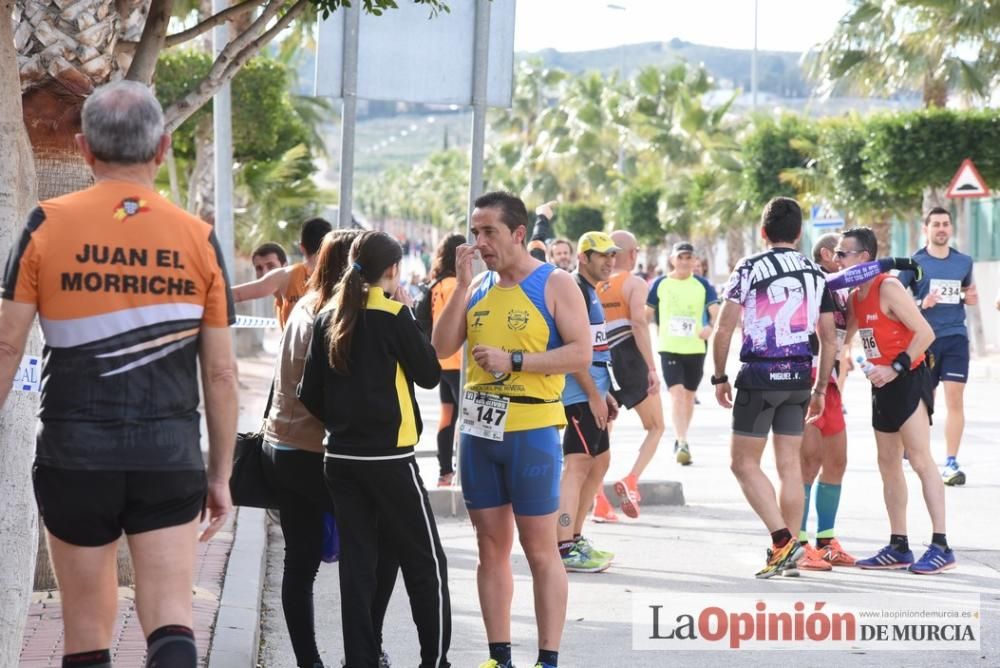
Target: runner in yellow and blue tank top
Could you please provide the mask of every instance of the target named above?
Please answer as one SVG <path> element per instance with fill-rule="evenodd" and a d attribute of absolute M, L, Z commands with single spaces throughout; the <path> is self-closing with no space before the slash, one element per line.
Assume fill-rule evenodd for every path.
<path fill-rule="evenodd" d="M 434 327 L 432 339 L 439 357 L 448 357 L 468 339 L 467 375 L 460 415 L 460 473 L 463 492 L 479 545 L 478 590 L 491 658 L 483 666 L 507 668 L 511 665 L 510 611 L 513 582 L 510 559 L 515 521 L 522 547 L 533 575 L 539 640 L 538 668 L 555 668 L 566 612 L 567 579 L 556 546 L 556 513 L 559 503 L 559 482 L 562 459 L 558 428 L 566 423 L 561 398 L 565 373 L 586 372 L 592 360 L 586 310 L 577 285 L 568 274 L 532 258 L 525 246 L 529 221 L 524 202 L 510 193 L 494 192 L 478 197 L 470 222 L 475 244 L 460 246 L 456 254 L 456 288 Z M 473 281 L 472 260 L 477 252 L 490 270 Z"/>

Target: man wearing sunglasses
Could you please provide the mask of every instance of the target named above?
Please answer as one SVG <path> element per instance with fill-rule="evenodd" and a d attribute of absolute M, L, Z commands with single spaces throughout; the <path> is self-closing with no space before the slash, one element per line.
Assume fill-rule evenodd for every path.
<path fill-rule="evenodd" d="M 935 574 L 955 567 L 955 557 L 946 540 L 944 486 L 930 453 L 930 417 L 933 412 L 933 392 L 924 352 L 934 340 L 934 332 L 896 277 L 879 274 L 852 293 L 848 303 L 847 339 L 859 333 L 867 362 L 865 373 L 872 385 L 872 420 L 878 452 L 878 462 L 890 526 L 890 542 L 875 555 L 855 562 L 858 567 L 866 569 L 907 569 L 916 574 Z M 909 548 L 906 526 L 907 487 L 902 464 L 904 451 L 913 470 L 920 478 L 923 495 L 933 525 L 931 545 L 918 562 Z M 873 260 L 877 252 L 877 241 L 871 228 L 855 228 L 845 232 L 836 250 L 839 265 L 846 267 Z"/>

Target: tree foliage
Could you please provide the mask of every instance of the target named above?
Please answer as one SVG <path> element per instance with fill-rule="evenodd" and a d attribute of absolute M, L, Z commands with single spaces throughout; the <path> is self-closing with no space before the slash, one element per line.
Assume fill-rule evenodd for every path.
<path fill-rule="evenodd" d="M 902 92 L 920 91 L 926 107 L 944 107 L 951 92 L 966 93 L 983 99 L 990 95 L 1000 75 L 1000 5 L 992 0 L 854 0 L 850 10 L 841 20 L 831 38 L 806 59 L 810 76 L 820 84 L 821 92 L 830 95 L 837 89 L 865 94 L 891 95 Z"/>
<path fill-rule="evenodd" d="M 593 205 L 577 203 L 571 203 L 560 206 L 553 224 L 558 234 L 565 237 L 576 243 L 580 236 L 589 231 L 599 231 L 604 229 L 605 222 L 602 210 Z"/>
<path fill-rule="evenodd" d="M 804 143 L 815 144 L 816 137 L 814 124 L 798 116 L 786 115 L 776 121 L 760 118 L 753 131 L 743 141 L 743 193 L 751 208 L 760 210 L 770 199 L 778 196 L 793 197 L 797 195 L 796 187 L 780 179 L 781 172 L 788 169 L 808 167 L 813 158 L 804 148 Z"/>
<path fill-rule="evenodd" d="M 662 240 L 663 228 L 659 220 L 659 204 L 662 193 L 662 189 L 658 187 L 645 185 L 637 185 L 628 188 L 624 191 L 618 201 L 618 210 L 616 222 L 616 227 L 630 232 L 635 235 L 638 240 L 645 243 L 658 243 Z"/>
<path fill-rule="evenodd" d="M 296 145 L 310 142 L 312 138 L 296 110 L 289 92 L 290 75 L 286 67 L 277 61 L 266 57 L 258 57 L 251 60 L 233 79 L 231 89 L 233 117 L 232 122 L 234 159 L 239 162 L 269 160 L 284 153 Z M 212 58 L 210 54 L 198 51 L 181 50 L 165 52 L 160 58 L 154 83 L 158 99 L 165 108 L 190 92 L 205 75 L 211 66 Z M 195 142 L 194 135 L 200 121 L 211 117 L 213 108 L 210 101 L 173 132 L 174 154 L 184 159 L 194 159 Z"/>

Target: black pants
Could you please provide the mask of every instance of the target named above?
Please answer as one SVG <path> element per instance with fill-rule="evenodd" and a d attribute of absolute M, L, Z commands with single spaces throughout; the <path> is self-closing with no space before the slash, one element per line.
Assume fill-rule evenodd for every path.
<path fill-rule="evenodd" d="M 427 495 L 413 455 L 402 459 L 364 460 L 327 457 L 325 464 L 326 479 L 335 504 L 341 541 L 340 577 L 343 634 L 347 668 L 377 668 L 378 648 L 371 618 L 358 612 L 372 609 L 377 583 L 376 565 L 385 557 L 378 538 L 380 532 L 387 530 L 394 536 L 399 561 L 410 602 L 412 617 L 417 629 L 421 652 L 420 668 L 448 668 L 447 654 L 451 635 L 451 615 L 446 562 Z"/>
<path fill-rule="evenodd" d="M 301 450 L 282 450 L 265 445 L 265 452 L 278 495 L 281 528 L 285 545 L 281 595 L 283 611 L 297 665 L 303 668 L 311 668 L 320 661 L 315 635 L 313 589 L 321 558 L 324 527 L 323 514 L 335 512 L 323 475 L 323 454 Z M 378 563 L 377 590 L 372 603 L 372 621 L 377 642 L 381 645 L 382 622 L 394 587 L 398 568 L 390 533 L 383 531 L 380 540 L 387 541 L 384 550 L 387 556 Z"/>
<path fill-rule="evenodd" d="M 439 464 L 439 476 L 454 473 L 454 436 L 458 415 L 460 399 L 460 370 L 444 370 L 441 374 L 439 389 L 439 396 L 442 404 L 448 403 L 453 405 L 452 415 L 449 425 L 439 431 L 437 435 L 437 453 Z"/>

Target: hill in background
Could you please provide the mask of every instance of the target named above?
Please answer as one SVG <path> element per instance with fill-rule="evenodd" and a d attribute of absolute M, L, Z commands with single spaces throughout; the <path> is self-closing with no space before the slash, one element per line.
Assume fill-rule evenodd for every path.
<path fill-rule="evenodd" d="M 468 146 L 471 133 L 471 112 L 455 107 L 374 101 L 358 101 L 359 118 L 355 167 L 359 177 L 374 175 L 392 166 L 414 164 L 446 146 Z M 610 76 L 623 68 L 629 77 L 646 66 L 668 66 L 681 62 L 703 64 L 720 88 L 709 96 L 709 104 L 722 103 L 742 90 L 734 105 L 737 110 L 750 108 L 751 51 L 701 45 L 674 39 L 668 42 L 650 42 L 589 51 L 563 52 L 550 49 L 516 53 L 516 60 L 537 59 L 547 66 L 565 70 L 573 74 L 594 71 Z M 837 115 L 851 111 L 866 112 L 878 109 L 906 109 L 920 107 L 919 95 L 890 100 L 870 98 L 836 98 L 821 100 L 811 97 L 812 87 L 802 73 L 799 52 L 758 51 L 758 107 L 770 112 L 791 111 L 820 116 Z M 310 95 L 315 74 L 315 53 L 304 54 L 298 68 L 299 94 Z M 339 151 L 340 129 L 337 123 L 328 128 L 329 152 L 333 166 Z M 328 178 L 335 181 L 335 175 L 328 172 Z"/>

